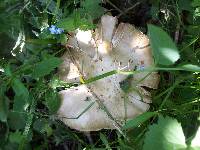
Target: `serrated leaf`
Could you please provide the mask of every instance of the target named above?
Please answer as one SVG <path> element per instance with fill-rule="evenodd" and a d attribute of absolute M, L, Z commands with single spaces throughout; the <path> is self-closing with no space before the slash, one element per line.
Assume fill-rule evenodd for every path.
<path fill-rule="evenodd" d="M 169 117 L 165 117 L 160 116 L 157 124 L 154 124 L 149 127 L 149 131 L 145 133 L 147 134 L 145 136 L 143 150 L 158 150 L 156 149 L 163 150 L 179 150 L 184 149 L 186 148 L 185 139 L 181 125 L 178 121 Z"/>
<path fill-rule="evenodd" d="M 48 137 L 52 135 L 53 131 L 53 129 L 49 126 L 51 125 L 47 124 L 45 126 L 45 130 L 47 134 Z"/>
<path fill-rule="evenodd" d="M 10 132 L 9 135 L 9 141 L 12 143 L 18 143 L 18 144 L 22 141 L 23 137 L 22 133 L 19 131 L 15 131 L 17 132 L 12 133 L 14 132 Z"/>
<path fill-rule="evenodd" d="M 87 19 L 81 16 L 81 14 L 85 13 L 81 11 L 83 10 L 79 9 L 73 13 L 73 17 L 69 17 L 64 19 L 62 19 L 55 25 L 58 27 L 64 29 L 68 31 L 73 31 L 79 28 L 79 29 L 84 30 L 94 29 L 95 28 L 95 24 L 94 26 L 93 23 Z"/>
<path fill-rule="evenodd" d="M 167 33 L 160 28 L 153 25 L 148 25 L 148 33 L 150 40 L 151 47 L 153 52 L 153 55 L 155 59 L 156 63 L 163 65 L 171 65 L 175 63 L 180 57 L 179 53 L 175 44 Z"/>
<path fill-rule="evenodd" d="M 72 17 L 67 17 L 69 18 L 62 19 L 55 25 L 58 27 L 64 29 L 67 31 L 73 31 L 77 28 L 76 27 L 74 23 L 74 18 Z"/>
<path fill-rule="evenodd" d="M 81 6 L 82 7 L 84 8 L 85 12 L 91 16 L 93 20 L 94 19 L 95 19 L 101 16 L 103 13 L 104 12 L 102 7 L 99 5 L 101 2 L 101 0 L 84 0 L 86 1 L 82 1 Z"/>
<path fill-rule="evenodd" d="M 127 129 L 134 128 L 140 125 L 152 117 L 158 114 L 157 112 L 146 112 L 142 114 L 133 119 L 127 121 L 127 122 L 123 127 L 123 129 Z"/>
<path fill-rule="evenodd" d="M 37 78 L 42 77 L 46 75 L 47 75 L 62 63 L 62 60 L 60 58 L 54 57 L 50 57 L 52 58 L 49 58 L 38 63 L 38 65 L 37 63 L 33 69 L 33 74 L 32 74 L 34 78 Z"/>
<path fill-rule="evenodd" d="M 86 19 L 84 18 L 80 18 L 80 21 L 79 19 L 77 23 L 79 23 L 77 25 L 80 30 L 84 30 L 84 31 L 92 29 L 95 29 L 96 26 L 90 22 Z"/>
<path fill-rule="evenodd" d="M 91 21 L 91 18 L 90 20 L 85 18 L 86 17 L 84 17 L 80 15 L 85 13 L 84 12 L 82 9 L 80 9 L 74 12 L 74 23 L 75 27 L 80 29 L 81 30 L 86 30 L 93 29 L 95 27 Z"/>
<path fill-rule="evenodd" d="M 33 129 L 40 133 L 45 134 L 43 133 L 47 133 L 47 136 L 50 136 L 52 133 L 53 132 L 52 129 L 48 123 L 48 121 L 46 119 L 42 118 L 41 119 L 37 119 L 34 123 L 33 125 Z"/>
<path fill-rule="evenodd" d="M 60 98 L 57 92 L 55 92 L 52 90 L 51 90 L 45 93 L 45 103 L 47 107 L 48 108 L 50 113 L 53 114 L 57 112 L 59 108 L 61 103 Z"/>
<path fill-rule="evenodd" d="M 44 133 L 45 131 L 45 126 L 47 123 L 48 122 L 44 119 L 42 117 L 41 119 L 37 119 L 33 124 L 33 129 L 41 133 Z"/>

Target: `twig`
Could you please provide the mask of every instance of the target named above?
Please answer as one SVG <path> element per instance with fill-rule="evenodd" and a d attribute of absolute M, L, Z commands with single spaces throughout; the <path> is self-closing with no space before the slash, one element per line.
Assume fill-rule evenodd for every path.
<path fill-rule="evenodd" d="M 126 10 L 125 12 L 121 12 L 117 17 L 118 18 L 122 16 L 123 15 L 124 15 L 137 6 L 142 2 L 137 2 L 137 3 L 127 9 Z"/>
<path fill-rule="evenodd" d="M 118 11 L 123 14 L 124 12 L 121 10 L 109 0 L 104 0 L 108 3 Z"/>

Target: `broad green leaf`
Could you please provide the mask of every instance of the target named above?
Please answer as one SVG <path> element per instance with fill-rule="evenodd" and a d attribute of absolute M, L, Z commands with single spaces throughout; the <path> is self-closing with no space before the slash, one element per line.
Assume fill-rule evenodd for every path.
<path fill-rule="evenodd" d="M 25 113 L 21 112 L 10 112 L 8 116 L 8 124 L 11 129 L 16 130 L 23 129 L 25 127 L 27 115 Z"/>
<path fill-rule="evenodd" d="M 192 141 L 191 144 L 192 149 L 195 150 L 199 150 L 200 148 L 200 127 L 199 127 L 196 133 L 196 135 Z"/>
<path fill-rule="evenodd" d="M 23 138 L 23 136 L 21 132 L 19 131 L 15 131 L 17 132 L 12 133 L 14 132 L 10 132 L 9 135 L 9 141 L 12 143 L 18 143 L 19 144 Z"/>
<path fill-rule="evenodd" d="M 58 27 L 64 29 L 67 31 L 73 31 L 77 28 L 76 27 L 74 23 L 74 18 L 72 17 L 67 17 L 69 18 L 62 19 L 55 25 Z"/>
<path fill-rule="evenodd" d="M 29 94 L 28 90 L 20 80 L 16 78 L 14 78 L 12 83 L 12 87 L 15 93 L 13 108 L 14 111 L 23 111 L 27 109 L 30 103 L 29 98 Z"/>
<path fill-rule="evenodd" d="M 175 63 L 180 57 L 179 53 L 175 44 L 167 33 L 160 28 L 153 25 L 148 25 L 148 33 L 150 40 L 151 47 L 153 52 L 153 55 L 157 64 L 166 65 L 171 65 Z"/>
<path fill-rule="evenodd" d="M 74 12 L 74 23 L 75 27 L 80 29 L 81 30 L 85 30 L 94 29 L 95 26 L 93 24 L 91 20 L 84 18 L 86 17 L 81 16 L 81 14 L 85 13 L 81 11 L 83 10 L 81 9 L 80 9 Z"/>
<path fill-rule="evenodd" d="M 145 133 L 147 134 L 145 136 L 143 150 L 178 150 L 185 149 L 186 147 L 185 141 L 185 137 L 180 123 L 176 122 L 178 121 L 169 117 L 165 117 L 160 116 L 157 124 L 154 124 L 149 127 L 149 131 Z"/>
<path fill-rule="evenodd" d="M 86 1 L 82 1 L 81 6 L 82 7 L 84 8 L 85 12 L 91 16 L 93 20 L 94 19 L 95 19 L 101 16 L 102 14 L 103 16 L 104 11 L 102 7 L 100 6 L 101 0 L 84 0 Z"/>
<path fill-rule="evenodd" d="M 14 78 L 12 82 L 12 87 L 15 93 L 15 95 L 19 96 L 23 96 L 22 95 L 26 97 L 27 99 L 29 95 L 29 94 L 28 90 L 20 80 L 16 78 Z"/>
<path fill-rule="evenodd" d="M 18 144 L 14 143 L 10 143 L 10 142 L 6 144 L 3 148 L 4 149 L 0 149 L 1 150 L 17 150 L 18 148 Z"/>
<path fill-rule="evenodd" d="M 52 90 L 51 90 L 45 93 L 45 103 L 47 107 L 48 108 L 50 113 L 53 114 L 57 112 L 59 108 L 61 103 L 60 98 L 57 92 L 55 92 Z"/>
<path fill-rule="evenodd" d="M 38 63 L 37 63 L 33 69 L 33 74 L 32 74 L 34 78 L 37 78 L 42 77 L 46 75 L 47 75 L 62 63 L 62 60 L 60 58 L 54 57 L 50 57 L 52 58 L 49 58 Z"/>
<path fill-rule="evenodd" d="M 195 72 L 200 72 L 200 67 L 196 65 L 189 64 L 185 64 L 187 65 L 183 65 L 179 67 L 183 69 L 183 70 Z"/>
<path fill-rule="evenodd" d="M 92 22 L 85 18 L 81 16 L 81 12 L 80 12 L 81 10 L 80 9 L 78 10 L 73 13 L 73 17 L 69 17 L 64 19 L 61 19 L 56 25 L 57 27 L 62 28 L 68 31 L 74 31 L 74 30 L 79 28 L 79 29 L 83 30 L 94 29 L 95 27 Z"/>
<path fill-rule="evenodd" d="M 146 112 L 140 115 L 135 118 L 128 121 L 127 122 L 123 127 L 123 129 L 127 129 L 134 128 L 140 125 L 152 117 L 158 114 L 157 112 Z"/>
<path fill-rule="evenodd" d="M 92 23 L 88 21 L 88 20 L 84 18 L 80 18 L 80 19 L 77 25 L 80 30 L 84 30 L 84 31 L 92 29 L 95 29 L 96 26 Z"/>
<path fill-rule="evenodd" d="M 4 71 L 4 72 L 6 76 L 11 77 L 12 75 L 11 68 L 9 64 L 5 66 Z"/>
<path fill-rule="evenodd" d="M 30 104 L 30 99 L 23 95 L 15 95 L 14 98 L 13 110 L 16 111 L 22 112 L 23 111 L 27 110 Z"/>
<path fill-rule="evenodd" d="M 193 0 L 192 2 L 192 6 L 195 7 L 196 7 L 200 6 L 200 1 L 198 0 Z"/>

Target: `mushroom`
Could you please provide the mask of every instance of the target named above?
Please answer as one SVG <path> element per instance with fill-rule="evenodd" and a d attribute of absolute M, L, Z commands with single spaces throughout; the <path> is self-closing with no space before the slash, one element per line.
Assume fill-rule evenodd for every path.
<path fill-rule="evenodd" d="M 141 70 L 141 72 L 128 76 L 124 74 L 116 74 L 85 84 L 80 84 L 79 86 L 60 91 L 60 95 L 62 100 L 62 103 L 58 111 L 58 116 L 67 126 L 80 131 L 96 131 L 102 129 L 119 129 L 127 119 L 131 119 L 141 114 L 149 109 L 149 103 L 151 103 L 151 94 L 144 87 L 155 89 L 157 88 L 159 81 L 159 75 L 155 72 L 147 72 L 142 70 L 155 64 L 152 56 L 148 37 L 131 25 L 127 23 L 120 23 L 117 27 L 117 18 L 107 15 L 101 16 L 101 21 L 95 31 L 89 30 L 88 31 L 76 30 L 73 36 L 68 39 L 67 47 L 72 47 L 67 49 L 66 53 L 62 56 L 63 62 L 59 68 L 58 74 L 61 80 L 71 83 L 76 83 L 80 81 L 80 78 L 89 79 L 113 70 L 130 71 L 137 70 Z M 126 91 L 123 90 L 123 86 L 128 86 L 133 87 Z"/>

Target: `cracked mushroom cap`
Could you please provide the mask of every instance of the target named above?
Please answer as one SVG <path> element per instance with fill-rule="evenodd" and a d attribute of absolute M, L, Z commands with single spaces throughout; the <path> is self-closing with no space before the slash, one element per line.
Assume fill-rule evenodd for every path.
<path fill-rule="evenodd" d="M 142 72 L 129 76 L 122 74 L 115 74 L 87 84 L 83 84 L 77 87 L 74 87 L 60 92 L 62 103 L 58 113 L 59 117 L 65 124 L 74 129 L 81 131 L 96 131 L 102 129 L 119 129 L 125 120 L 133 118 L 149 109 L 149 103 L 151 103 L 151 96 L 149 92 L 142 87 L 146 87 L 156 89 L 159 82 L 159 75 L 155 72 Z M 131 70 L 141 70 L 154 65 L 150 47 L 148 37 L 131 25 L 126 23 L 120 23 L 117 27 L 117 18 L 107 15 L 101 17 L 101 21 L 94 33 L 92 30 L 85 31 L 77 30 L 75 34 L 69 40 L 67 44 L 74 48 L 68 50 L 62 57 L 63 63 L 59 68 L 58 74 L 61 80 L 72 83 L 76 83 L 80 81 L 80 77 L 84 77 L 85 80 L 105 73 L 114 70 L 130 71 Z M 124 92 L 123 88 L 124 86 L 129 88 L 128 92 Z"/>

